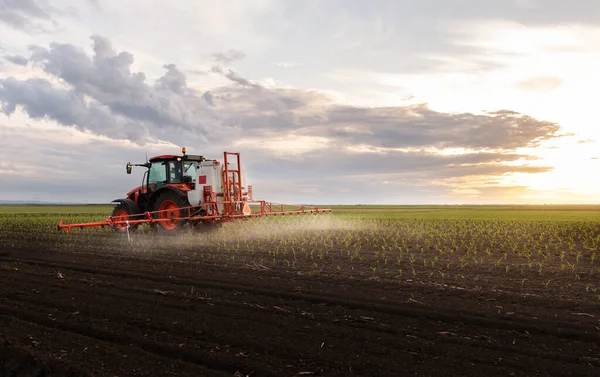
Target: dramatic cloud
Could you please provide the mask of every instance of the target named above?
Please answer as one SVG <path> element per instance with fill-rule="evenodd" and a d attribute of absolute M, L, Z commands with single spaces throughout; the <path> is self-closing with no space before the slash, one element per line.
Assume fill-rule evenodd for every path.
<path fill-rule="evenodd" d="M 430 110 L 423 105 L 399 108 L 361 109 L 345 107 L 338 108 L 330 112 L 326 121 L 329 126 L 319 128 L 323 134 L 342 140 L 356 143 L 361 141 L 372 146 L 387 148 L 435 146 L 439 148 L 512 149 L 531 145 L 537 141 L 550 138 L 559 131 L 559 126 L 553 123 L 539 121 L 529 117 L 502 111 L 487 116 L 467 114 L 444 114 Z M 368 132 L 356 132 L 358 126 L 367 124 L 372 129 Z"/>
<path fill-rule="evenodd" d="M 152 84 L 147 83 L 145 73 L 131 71 L 134 55 L 124 51 L 117 53 L 107 38 L 93 36 L 94 54 L 91 58 L 82 50 L 72 45 L 53 43 L 49 48 L 33 47 L 30 62 L 40 65 L 45 73 L 60 79 L 67 84 L 67 88 L 57 86 L 44 79 L 17 80 L 10 78 L 0 80 L 0 99 L 5 113 L 10 114 L 22 105 L 29 115 L 36 118 L 47 116 L 65 125 L 73 125 L 112 137 L 129 126 L 164 128 L 173 131 L 184 131 L 210 137 L 227 124 L 236 123 L 248 135 L 264 136 L 271 132 L 293 131 L 302 135 L 323 137 L 350 145 L 366 144 L 372 147 L 391 148 L 413 147 L 514 149 L 556 136 L 560 126 L 508 111 L 501 111 L 484 115 L 438 113 L 423 105 L 381 108 L 363 108 L 335 105 L 331 99 L 319 92 L 294 89 L 268 88 L 252 82 L 233 71 L 215 65 L 211 71 L 222 75 L 236 85 L 217 87 L 203 93 L 188 87 L 185 74 L 174 64 L 163 65 L 167 72 Z M 88 121 L 104 112 L 102 122 Z M 123 121 L 106 122 L 110 116 Z M 182 135 L 176 135 L 171 141 L 176 141 Z"/>
<path fill-rule="evenodd" d="M 356 196 L 376 185 L 385 185 L 388 195 L 412 195 L 417 192 L 434 192 L 441 197 L 452 194 L 453 190 L 464 190 L 463 184 L 448 185 L 447 181 L 501 177 L 514 173 L 532 174 L 550 171 L 550 167 L 539 164 L 527 165 L 536 158 L 517 151 L 560 136 L 558 125 L 506 110 L 479 115 L 466 113 L 442 113 L 422 104 L 392 107 L 356 107 L 337 104 L 330 95 L 317 91 L 262 84 L 257 80 L 251 80 L 230 69 L 215 64 L 208 73 L 221 80 L 221 84 L 205 88 L 190 85 L 184 72 L 174 63 L 163 64 L 165 73 L 151 82 L 143 72 L 133 72 L 134 55 L 126 51 L 117 52 L 106 37 L 92 36 L 93 52 L 91 56 L 84 50 L 67 43 L 52 43 L 49 47 L 35 46 L 25 64 L 40 70 L 44 76 L 25 78 L 0 78 L 0 105 L 3 113 L 9 116 L 21 112 L 33 119 L 52 121 L 101 138 L 103 145 L 118 149 L 121 143 L 149 147 L 161 142 L 170 143 L 168 147 L 186 145 L 193 152 L 219 158 L 223 150 L 236 149 L 243 153 L 248 173 L 270 200 L 291 200 L 294 194 L 320 193 L 330 195 L 323 200 L 332 201 L 331 193 Z M 9 178 L 4 187 L 17 191 L 37 178 L 15 179 L 15 171 L 0 167 Z M 97 172 L 105 180 L 116 179 L 123 167 L 114 165 L 118 172 Z M 58 146 L 46 155 L 56 159 L 64 159 Z M 284 192 L 275 192 L 285 182 L 294 182 L 294 187 Z M 230 61 L 237 55 L 231 53 L 218 57 L 221 62 Z M 3 136 L 8 143 L 16 140 L 17 131 Z M 23 172 L 38 172 L 33 164 L 17 170 Z M 111 190 L 127 191 L 128 187 L 121 182 Z M 75 170 L 85 169 L 84 160 L 80 160 Z M 60 175 L 69 176 L 70 169 L 63 167 Z M 113 160 L 115 156 L 100 153 L 104 158 Z M 374 202 L 377 198 L 365 198 L 365 202 Z M 82 150 L 89 147 L 77 146 L 75 150 Z"/>
<path fill-rule="evenodd" d="M 166 73 L 152 84 L 146 83 L 145 74 L 130 72 L 134 57 L 128 52 L 117 53 L 106 38 L 94 36 L 94 56 L 89 57 L 80 49 L 68 44 L 52 44 L 50 48 L 33 47 L 30 62 L 41 65 L 45 73 L 60 79 L 67 84 L 67 88 L 58 87 L 47 80 L 35 78 L 24 80 L 9 78 L 0 80 L 0 101 L 6 114 L 12 114 L 18 105 L 22 106 L 32 118 L 49 117 L 64 125 L 71 125 L 114 138 L 127 138 L 142 143 L 150 128 L 159 134 L 168 133 L 181 138 L 191 137 L 195 140 L 205 140 L 215 128 L 213 116 L 206 102 L 198 94 L 187 87 L 185 75 L 173 64 L 165 65 Z"/>

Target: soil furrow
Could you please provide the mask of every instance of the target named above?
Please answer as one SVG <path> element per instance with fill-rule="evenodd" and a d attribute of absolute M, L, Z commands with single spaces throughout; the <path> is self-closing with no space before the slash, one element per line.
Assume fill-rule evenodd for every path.
<path fill-rule="evenodd" d="M 373 328 L 368 326 L 369 321 L 362 321 L 368 325 L 357 322 L 345 322 L 351 323 L 354 328 L 392 334 L 395 336 L 408 336 L 425 340 L 437 341 L 439 343 L 448 343 L 464 347 L 472 347 L 483 348 L 505 353 L 505 359 L 512 353 L 532 357 L 546 358 L 550 359 L 576 363 L 581 361 L 579 357 L 565 357 L 559 353 L 547 352 L 531 349 L 518 348 L 496 343 L 490 344 L 475 341 L 466 334 L 462 337 L 431 337 L 415 331 L 409 332 L 402 332 L 391 330 L 389 326 L 385 329 L 378 327 Z M 262 326 L 271 327 L 270 325 L 278 320 L 273 321 L 254 318 L 249 318 L 250 314 L 245 315 L 243 311 L 239 313 L 239 309 L 244 309 L 244 304 L 229 302 L 221 301 L 215 303 L 220 306 L 224 305 L 237 307 L 239 314 L 231 319 L 245 319 L 246 321 L 259 322 Z M 177 334 L 184 334 L 186 330 L 176 331 L 177 327 L 169 326 L 162 328 L 154 324 L 154 329 Z M 347 329 L 341 328 L 336 330 L 335 327 L 329 328 L 329 338 L 334 335 L 342 339 Z M 98 300 L 97 304 L 102 305 L 102 296 L 100 292 L 88 298 L 88 301 Z M 134 298 L 130 296 L 121 294 L 110 297 L 117 298 L 121 298 L 126 302 Z M 164 312 L 168 317 L 173 318 L 181 317 L 181 313 L 174 310 L 171 314 Z M 183 307 L 191 310 L 194 306 L 174 304 L 179 311 Z M 162 295 L 161 299 L 172 299 L 179 300 L 178 296 Z M 274 315 L 268 312 L 267 308 L 263 307 L 266 315 Z M 414 328 L 420 324 L 414 321 L 411 326 Z M 366 337 L 365 341 L 368 340 L 368 333 L 359 333 Z M 400 318 L 406 327 L 406 319 Z M 511 339 L 504 339 L 505 343 L 509 343 Z M 432 326 L 428 324 L 427 328 L 432 331 Z M 393 342 L 388 342 L 388 346 L 393 346 Z M 144 323 L 144 321 L 137 318 L 138 322 Z M 67 307 L 67 310 L 75 310 L 71 307 Z M 438 327 L 437 332 L 444 332 Z M 51 301 L 46 304 L 52 307 Z M 60 284 L 56 281 L 53 281 L 54 284 Z M 160 302 L 163 307 L 165 302 Z M 317 308 L 323 308 L 320 306 L 314 306 Z M 205 311 L 203 315 L 209 314 Z M 231 316 L 225 314 L 226 318 Z M 87 296 L 80 296 L 82 299 Z M 140 297 L 135 297 L 138 301 Z M 286 314 L 280 312 L 279 315 Z M 518 340 L 522 344 L 521 339 Z"/>
<path fill-rule="evenodd" d="M 82 266 L 41 262 L 31 262 L 39 265 L 83 272 L 107 275 L 121 278 L 142 279 L 160 283 L 165 283 L 237 291 L 283 299 L 300 300 L 318 304 L 323 303 L 361 310 L 373 310 L 385 313 L 420 318 L 426 318 L 433 321 L 454 322 L 461 322 L 476 326 L 517 331 L 524 333 L 539 335 L 547 335 L 579 341 L 600 342 L 600 334 L 590 332 L 590 328 L 576 326 L 567 323 L 563 323 L 551 326 L 541 324 L 536 320 L 530 320 L 526 318 L 489 318 L 446 308 L 418 307 L 411 305 L 394 305 L 380 301 L 344 299 L 337 295 L 302 293 L 295 293 L 284 291 L 280 291 L 233 283 L 219 282 L 194 278 L 169 276 Z"/>
<path fill-rule="evenodd" d="M 298 269 L 250 267 L 238 262 L 221 264 L 225 259 L 204 259 L 183 253 L 178 256 L 133 254 L 111 251 L 111 237 L 106 245 L 82 244 L 95 237 L 69 238 L 69 246 L 51 245 L 46 250 L 27 247 L 0 256 L 0 336 L 38 359 L 101 376 L 108 375 L 205 375 L 296 376 L 300 373 L 333 376 L 459 375 L 464 376 L 594 376 L 600 366 L 600 331 L 596 303 L 562 297 L 555 300 L 548 294 L 529 298 L 514 292 L 492 290 L 496 278 L 505 279 L 504 271 L 490 271 L 485 283 L 470 290 L 430 285 L 425 281 L 406 279 L 395 281 L 341 273 L 336 276 L 312 273 L 309 263 Z M 344 268 L 356 266 L 348 261 Z"/>

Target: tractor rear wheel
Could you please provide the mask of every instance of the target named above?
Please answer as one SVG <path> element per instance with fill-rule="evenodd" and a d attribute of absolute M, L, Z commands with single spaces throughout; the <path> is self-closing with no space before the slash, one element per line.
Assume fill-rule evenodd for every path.
<path fill-rule="evenodd" d="M 187 216 L 187 212 L 180 209 L 180 208 L 189 206 L 188 201 L 174 192 L 170 191 L 165 191 L 159 195 L 155 202 L 153 211 L 163 211 L 153 216 L 158 221 L 153 224 L 155 229 L 160 232 L 167 233 L 174 233 L 179 231 L 187 225 L 187 220 L 176 220 L 179 218 Z"/>
<path fill-rule="evenodd" d="M 136 213 L 133 213 L 128 205 L 122 202 L 114 208 L 112 215 L 114 217 L 119 221 L 131 220 L 135 219 Z M 127 233 L 127 228 L 128 224 L 116 224 L 112 226 L 114 230 L 118 233 Z M 129 224 L 129 231 L 133 231 L 137 229 L 138 224 Z"/>

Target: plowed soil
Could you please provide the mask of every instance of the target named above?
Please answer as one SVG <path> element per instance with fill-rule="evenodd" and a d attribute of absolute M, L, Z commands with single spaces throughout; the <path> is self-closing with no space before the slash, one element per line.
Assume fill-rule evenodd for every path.
<path fill-rule="evenodd" d="M 342 275 L 318 276 L 279 269 L 250 268 L 243 265 L 226 265 L 199 259 L 107 253 L 101 250 L 69 251 L 52 250 L 36 247 L 0 252 L 0 375 L 7 376 L 287 376 L 308 375 L 339 376 L 600 376 L 600 313 L 598 302 L 485 290 L 472 290 L 437 287 L 404 279 L 395 281 L 360 279 Z"/>

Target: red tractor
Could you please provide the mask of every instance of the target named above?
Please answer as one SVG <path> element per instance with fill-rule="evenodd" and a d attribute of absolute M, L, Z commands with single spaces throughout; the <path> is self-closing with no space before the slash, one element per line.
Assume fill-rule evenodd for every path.
<path fill-rule="evenodd" d="M 104 221 L 79 224 L 64 224 L 61 219 L 58 230 L 65 228 L 69 233 L 72 228 L 79 228 L 97 226 L 110 226 L 118 232 L 127 232 L 137 228 L 140 224 L 147 223 L 153 228 L 160 231 L 173 232 L 189 225 L 194 227 L 200 224 L 209 224 L 218 225 L 224 222 L 245 220 L 259 216 L 331 212 L 331 210 L 315 208 L 308 209 L 303 206 L 295 210 L 285 210 L 282 204 L 275 205 L 261 200 L 254 201 L 252 197 L 252 186 L 245 185 L 246 179 L 241 167 L 240 154 L 233 152 L 224 152 L 224 160 L 222 164 L 216 160 L 211 160 L 199 155 L 188 155 L 184 146 L 181 155 L 162 155 L 153 157 L 144 164 L 126 164 L 127 174 L 131 174 L 133 166 L 146 167 L 141 185 L 128 192 L 125 198 L 113 200 L 117 203 L 111 216 Z"/>

